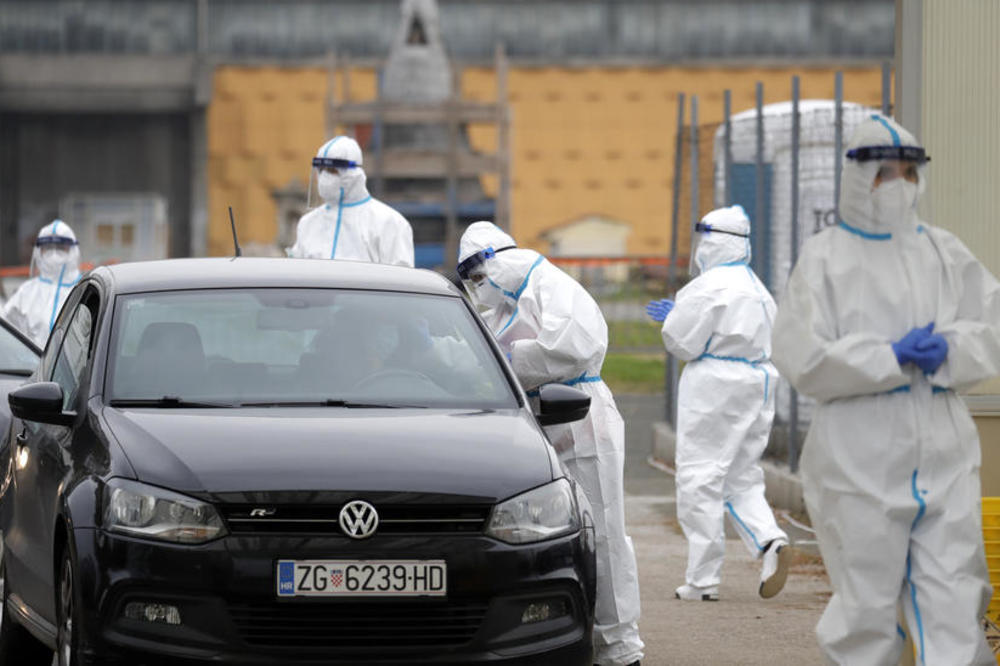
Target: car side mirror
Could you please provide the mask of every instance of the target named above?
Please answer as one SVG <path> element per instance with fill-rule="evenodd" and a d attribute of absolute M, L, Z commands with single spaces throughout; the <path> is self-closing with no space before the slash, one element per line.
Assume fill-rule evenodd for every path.
<path fill-rule="evenodd" d="M 539 395 L 540 407 L 536 417 L 541 425 L 546 426 L 568 423 L 580 420 L 587 416 L 591 400 L 590 396 L 580 390 L 561 384 L 547 384 L 539 387 Z"/>
<path fill-rule="evenodd" d="M 75 414 L 63 411 L 63 405 L 64 395 L 61 387 L 56 382 L 37 382 L 25 385 L 9 393 L 8 400 L 12 414 L 16 417 L 23 420 L 58 425 L 70 425 L 75 418 Z"/>

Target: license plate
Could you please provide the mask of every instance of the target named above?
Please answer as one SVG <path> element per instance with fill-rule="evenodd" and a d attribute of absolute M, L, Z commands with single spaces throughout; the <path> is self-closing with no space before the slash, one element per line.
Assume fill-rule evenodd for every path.
<path fill-rule="evenodd" d="M 447 575 L 445 560 L 279 560 L 277 564 L 277 597 L 384 597 L 447 596 Z"/>

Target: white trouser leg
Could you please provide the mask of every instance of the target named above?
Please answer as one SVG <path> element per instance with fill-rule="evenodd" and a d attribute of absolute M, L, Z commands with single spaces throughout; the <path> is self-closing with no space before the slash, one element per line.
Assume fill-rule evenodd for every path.
<path fill-rule="evenodd" d="M 724 491 L 726 512 L 750 553 L 755 557 L 759 557 L 769 542 L 775 539 L 787 540 L 787 536 L 776 523 L 773 513 L 765 498 L 764 474 L 759 464 L 759 460 L 766 446 L 773 415 L 773 409 L 761 411 L 748 433 L 744 444 L 737 453 L 729 470 Z"/>
<path fill-rule="evenodd" d="M 623 666 L 641 658 L 644 645 L 639 636 L 638 621 L 640 611 L 637 567 L 632 542 L 625 531 L 623 475 L 623 456 L 602 452 L 600 461 L 595 457 L 563 459 L 570 475 L 580 483 L 592 506 L 594 514 L 597 560 L 597 583 L 594 634 L 594 663 L 604 666 Z M 608 470 L 617 469 L 617 474 Z"/>
<path fill-rule="evenodd" d="M 678 463 L 676 478 L 677 516 L 688 543 L 688 561 L 686 573 L 687 584 L 699 587 L 717 586 L 721 579 L 721 570 L 725 551 L 724 510 L 723 502 L 724 470 L 714 463 Z"/>
<path fill-rule="evenodd" d="M 885 501 L 855 491 L 847 494 L 836 483 L 824 484 L 823 477 L 807 474 L 805 480 L 805 499 L 834 592 L 815 630 L 821 650 L 830 664 L 897 664 L 904 644 L 897 625 L 897 605 L 905 576 L 905 566 L 910 527 L 916 515 L 916 507 L 907 505 L 904 498 L 893 510 L 887 511 Z M 892 483 L 904 492 L 907 481 L 904 474 Z"/>
<path fill-rule="evenodd" d="M 991 593 L 983 549 L 981 527 L 978 519 L 979 483 L 978 470 L 971 470 L 950 484 L 935 483 L 935 469 L 921 470 L 913 478 L 914 503 L 924 507 L 913 525 L 906 569 L 906 583 L 902 596 L 903 607 L 917 654 L 917 664 L 970 664 L 986 666 L 995 664 L 979 622 L 988 604 Z"/>

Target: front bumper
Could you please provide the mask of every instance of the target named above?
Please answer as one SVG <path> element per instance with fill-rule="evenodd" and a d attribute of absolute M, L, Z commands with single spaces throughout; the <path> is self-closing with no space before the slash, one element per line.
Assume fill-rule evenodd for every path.
<path fill-rule="evenodd" d="M 82 635 L 86 650 L 106 664 L 116 657 L 128 663 L 159 659 L 173 664 L 183 660 L 229 664 L 461 663 L 590 664 L 595 576 L 592 532 L 588 530 L 538 544 L 511 546 L 480 535 L 377 536 L 364 541 L 322 536 L 232 536 L 201 546 L 177 546 L 134 539 L 89 528 L 74 531 L 82 616 Z M 445 559 L 448 569 L 447 599 L 276 599 L 277 559 Z M 126 619 L 124 607 L 131 601 L 171 604 L 180 609 L 180 626 Z M 521 615 L 529 603 L 556 599 L 565 605 L 566 616 L 523 625 Z"/>

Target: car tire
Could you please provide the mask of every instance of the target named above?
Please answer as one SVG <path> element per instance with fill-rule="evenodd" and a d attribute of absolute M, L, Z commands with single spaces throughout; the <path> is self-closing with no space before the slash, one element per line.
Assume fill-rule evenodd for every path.
<path fill-rule="evenodd" d="M 0 600 L 2 600 L 2 609 L 0 609 L 0 666 L 49 666 L 52 661 L 52 651 L 33 636 L 23 627 L 14 621 L 7 609 L 7 599 L 9 592 L 6 582 L 6 566 L 0 561 Z"/>
<path fill-rule="evenodd" d="M 57 666 L 93 666 L 97 663 L 93 658 L 82 655 L 80 648 L 81 640 L 79 617 L 79 597 L 76 585 L 76 570 L 70 549 L 68 545 L 63 551 L 56 590 L 57 616 L 58 622 L 56 660 Z"/>

